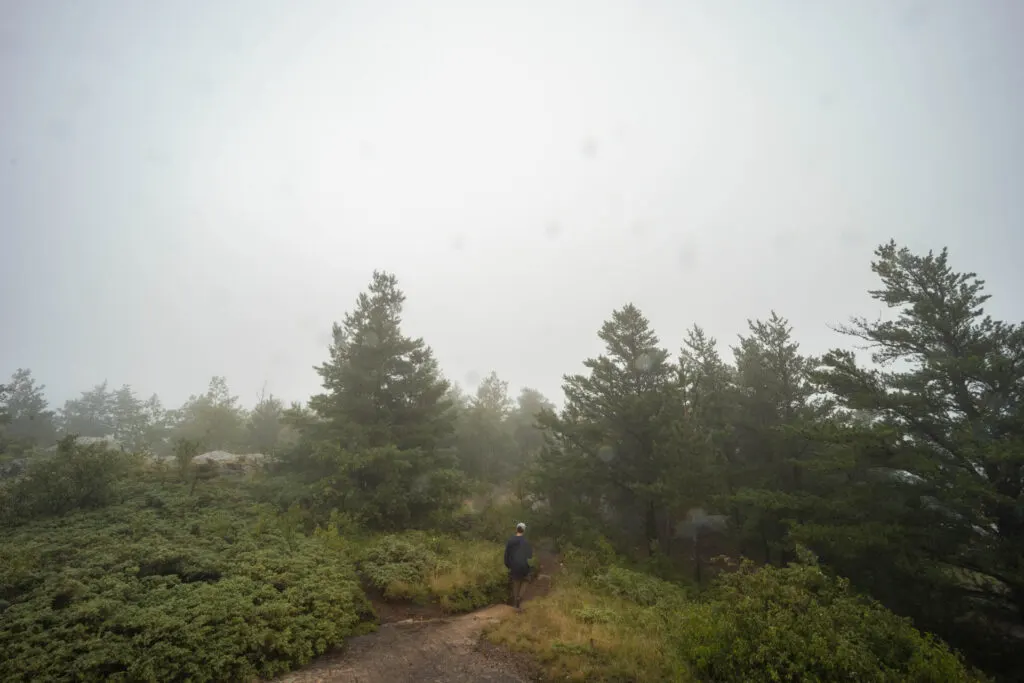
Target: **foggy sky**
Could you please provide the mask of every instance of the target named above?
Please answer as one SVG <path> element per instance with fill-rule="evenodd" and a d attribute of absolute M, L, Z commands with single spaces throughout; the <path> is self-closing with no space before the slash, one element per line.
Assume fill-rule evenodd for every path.
<path fill-rule="evenodd" d="M 1024 3 L 847 1 L 450 2 L 201 0 L 156 3 L 136 0 L 0 1 L 0 326 L 0 375 L 29 366 L 56 404 L 105 379 L 177 405 L 220 373 L 248 405 L 262 386 L 286 399 L 305 399 L 320 388 L 312 366 L 326 359 L 331 323 L 350 309 L 375 267 L 394 271 L 408 296 L 405 330 L 431 343 L 447 376 L 469 387 L 493 368 L 516 389 L 530 384 L 560 402 L 560 376 L 601 350 L 595 332 L 612 310 L 632 300 L 648 315 L 666 347 L 676 352 L 689 325 L 699 322 L 725 346 L 773 308 L 790 319 L 807 353 L 844 343 L 826 325 L 881 311 L 865 292 L 876 284 L 868 267 L 873 247 L 891 237 L 919 251 L 949 245 L 955 265 L 988 279 L 993 314 L 1020 321 L 1024 246 L 1024 75 Z"/>

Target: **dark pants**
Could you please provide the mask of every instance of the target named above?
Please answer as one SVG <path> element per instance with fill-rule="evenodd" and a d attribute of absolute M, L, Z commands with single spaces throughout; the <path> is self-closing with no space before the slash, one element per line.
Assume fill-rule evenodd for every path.
<path fill-rule="evenodd" d="M 524 588 L 526 581 L 526 577 L 510 575 L 511 590 L 512 598 L 512 604 L 517 607 L 520 605 L 522 598 Z"/>

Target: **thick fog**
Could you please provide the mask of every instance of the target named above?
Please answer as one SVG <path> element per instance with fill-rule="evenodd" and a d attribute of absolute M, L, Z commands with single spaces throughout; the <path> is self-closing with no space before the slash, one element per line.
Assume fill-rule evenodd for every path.
<path fill-rule="evenodd" d="M 995 315 L 1020 319 L 1024 149 L 1024 5 L 1016 2 L 476 2 L 64 1 L 0 3 L 0 212 L 3 298 L 0 375 L 30 367 L 54 405 L 105 379 L 176 405 L 220 374 L 249 405 L 263 386 L 286 399 L 304 400 L 319 388 L 312 366 L 325 360 L 332 321 L 340 320 L 378 267 L 395 273 L 408 296 L 404 331 L 426 338 L 448 377 L 470 388 L 489 371 L 560 400 L 560 377 L 600 348 L 595 332 L 612 310 L 632 300 L 645 312 L 669 349 L 678 349 L 685 328 L 696 321 L 725 346 L 771 308 L 788 317 L 807 354 L 840 343 L 827 325 L 880 311 L 865 292 L 877 284 L 869 268 L 873 247 L 891 237 L 917 251 L 949 246 L 954 268 L 977 271 L 988 281 Z"/>

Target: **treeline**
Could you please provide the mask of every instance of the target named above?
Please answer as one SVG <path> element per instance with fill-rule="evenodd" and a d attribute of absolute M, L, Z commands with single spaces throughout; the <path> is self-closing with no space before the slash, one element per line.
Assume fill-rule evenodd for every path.
<path fill-rule="evenodd" d="M 62 436 L 72 434 L 82 437 L 111 439 L 131 451 L 148 451 L 162 455 L 170 451 L 175 441 L 185 439 L 199 443 L 209 449 L 251 449 L 269 453 L 288 442 L 289 435 L 283 418 L 286 409 L 281 400 L 272 395 L 261 397 L 251 411 L 242 407 L 237 396 L 232 395 L 224 377 L 212 377 L 206 392 L 192 396 L 178 409 L 166 409 L 156 394 L 143 401 L 129 385 L 112 390 L 106 381 L 82 392 L 78 398 L 67 400 L 59 410 L 51 410 L 42 385 L 38 384 L 29 369 L 17 369 L 6 385 L 0 386 L 0 405 L 5 421 L 0 446 L 7 455 L 12 456 L 51 446 Z"/>
<path fill-rule="evenodd" d="M 617 310 L 599 331 L 607 352 L 586 362 L 587 373 L 565 377 L 565 408 L 543 414 L 547 445 L 531 468 L 531 491 L 549 505 L 552 522 L 578 533 L 607 536 L 623 551 L 640 546 L 654 564 L 700 563 L 701 532 L 725 522 L 733 551 L 778 566 L 792 559 L 801 544 L 812 548 L 829 567 L 923 628 L 937 633 L 995 670 L 1022 672 L 1018 653 L 1024 637 L 1024 412 L 1024 328 L 985 316 L 983 280 L 950 267 L 946 252 L 916 255 L 891 243 L 879 247 L 872 267 L 882 285 L 869 293 L 893 312 L 889 320 L 854 319 L 840 331 L 872 350 L 872 365 L 859 364 L 852 350 L 835 349 L 818 358 L 802 354 L 786 319 L 776 314 L 751 322 L 726 361 L 700 327 L 693 327 L 676 354 L 663 347 L 643 314 L 632 304 Z"/>
<path fill-rule="evenodd" d="M 220 378 L 176 412 L 160 412 L 99 387 L 52 415 L 26 373 L 16 373 L 4 400 L 6 449 L 31 439 L 43 444 L 61 430 L 88 435 L 112 435 L 135 447 L 166 447 L 177 439 L 200 439 L 209 448 L 246 447 L 277 454 L 275 470 L 296 484 L 281 499 L 315 520 L 382 530 L 451 526 L 477 483 L 511 489 L 535 529 L 581 546 L 613 547 L 667 576 L 690 572 L 697 579 L 714 553 L 739 554 L 782 566 L 808 546 L 831 569 L 926 630 L 938 633 L 991 670 L 1014 671 L 1024 626 L 1024 442 L 1020 395 L 1024 388 L 1024 328 L 985 316 L 983 280 L 951 269 L 946 252 L 918 255 L 891 243 L 878 247 L 872 266 L 882 285 L 869 294 L 893 312 L 890 320 L 854 319 L 840 331 L 872 349 L 872 365 L 860 364 L 851 350 L 835 349 L 819 358 L 803 355 L 784 316 L 751 321 L 726 359 L 698 325 L 670 351 L 634 304 L 617 309 L 599 331 L 606 353 L 585 361 L 586 372 L 564 377 L 565 404 L 558 412 L 537 392 L 525 390 L 513 404 L 504 383 L 492 374 L 470 399 L 446 382 L 428 343 L 401 332 L 404 295 L 393 275 L 379 272 L 343 321 L 335 325 L 327 360 L 317 368 L 325 390 L 306 403 L 242 411 Z"/>

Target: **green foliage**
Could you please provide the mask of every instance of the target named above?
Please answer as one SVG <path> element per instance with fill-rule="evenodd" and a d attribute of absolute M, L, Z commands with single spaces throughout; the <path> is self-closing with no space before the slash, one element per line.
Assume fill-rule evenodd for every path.
<path fill-rule="evenodd" d="M 826 355 L 815 379 L 835 397 L 838 408 L 833 424 L 817 432 L 831 457 L 831 466 L 815 479 L 813 505 L 794 531 L 863 587 L 984 658 L 1012 666 L 1021 640 L 1008 635 L 1020 627 L 1024 608 L 1024 531 L 1022 471 L 1024 464 L 1024 363 L 1024 327 L 996 321 L 984 314 L 984 280 L 951 269 L 946 251 L 917 255 L 890 242 L 878 248 L 872 267 L 883 286 L 870 294 L 895 312 L 892 320 L 874 321 L 856 318 L 842 331 L 871 345 L 875 367 L 861 367 L 851 352 L 837 349 Z M 984 577 L 982 581 L 963 582 L 964 573 Z"/>
<path fill-rule="evenodd" d="M 659 606 L 665 609 L 671 609 L 680 607 L 685 595 L 678 585 L 658 578 L 649 574 L 620 567 L 611 566 L 591 580 L 596 589 L 643 606 Z"/>
<path fill-rule="evenodd" d="M 872 268 L 883 284 L 870 295 L 893 309 L 890 320 L 855 319 L 842 331 L 871 346 L 873 365 L 864 365 L 850 350 L 834 349 L 818 360 L 802 354 L 785 317 L 752 320 L 725 362 L 715 341 L 695 325 L 687 332 L 675 364 L 635 305 L 616 310 L 598 332 L 606 351 L 564 381 L 565 407 L 558 412 L 535 391 L 525 389 L 513 407 L 505 382 L 492 372 L 470 398 L 444 380 L 430 346 L 400 330 L 404 296 L 393 275 L 376 271 L 369 287 L 334 331 L 328 360 L 318 368 L 325 392 L 287 410 L 272 396 L 247 414 L 219 377 L 178 411 L 165 412 L 155 397 L 142 404 L 128 387 L 109 392 L 105 382 L 64 405 L 63 426 L 86 435 L 115 436 L 132 449 L 176 455 L 183 477 L 173 502 L 157 490 L 145 491 L 143 514 L 110 522 L 142 535 L 158 510 L 175 510 L 191 538 L 211 534 L 233 547 L 252 534 L 301 559 L 313 544 L 329 557 L 359 558 L 364 580 L 389 597 L 441 603 L 448 610 L 469 609 L 504 593 L 504 578 L 494 544 L 465 542 L 473 537 L 503 542 L 513 520 L 527 518 L 532 532 L 556 538 L 577 581 L 521 633 L 509 626 L 507 638 L 558 663 L 556 674 L 596 680 L 786 679 L 953 680 L 967 676 L 950 652 L 811 564 L 788 566 L 801 544 L 814 548 L 830 571 L 850 578 L 850 584 L 1013 680 L 1022 678 L 1018 654 L 1024 613 L 1024 469 L 1024 328 L 984 316 L 983 281 L 950 268 L 946 252 L 916 255 L 891 243 L 879 247 Z M 29 475 L 0 482 L 3 520 L 21 523 L 56 513 L 75 519 L 128 496 L 116 473 L 130 461 L 112 453 L 63 447 L 50 459 L 40 449 L 53 441 L 53 416 L 28 370 L 20 370 L 0 392 L 0 476 Z M 202 448 L 253 448 L 280 456 L 245 489 L 269 505 L 249 512 L 254 528 L 242 533 L 233 512 L 195 519 L 224 490 L 215 470 L 191 467 Z M 760 571 L 745 565 L 701 600 L 644 572 L 706 584 L 709 557 L 725 552 L 772 565 Z M 223 559 L 211 551 L 201 559 L 152 539 L 153 558 L 179 577 L 202 575 Z M 33 589 L 34 556 L 12 546 L 4 554 L 14 597 Z M 414 529 L 458 532 L 463 540 L 404 534 L 366 545 L 365 532 Z M 93 588 L 69 568 L 60 603 Z M 182 589 L 231 582 L 181 579 Z M 290 650 L 274 662 L 298 661 Z"/>
<path fill-rule="evenodd" d="M 171 431 L 171 440 L 183 439 L 202 444 L 205 450 L 236 450 L 244 447 L 246 441 L 245 422 L 247 413 L 238 405 L 238 397 L 231 394 L 225 378 L 215 375 L 210 381 L 207 391 L 201 395 L 193 395 L 174 415 L 174 425 Z"/>
<path fill-rule="evenodd" d="M 947 647 L 874 602 L 852 592 L 845 581 L 829 577 L 815 563 L 807 562 L 784 568 L 762 567 L 745 562 L 736 572 L 720 575 L 712 589 L 699 597 L 685 587 L 619 567 L 611 567 L 586 579 L 576 574 L 564 577 L 551 595 L 529 604 L 523 616 L 500 623 L 489 635 L 492 640 L 533 654 L 544 664 L 550 679 L 589 681 L 647 680 L 744 682 L 749 681 L 915 681 L 935 683 L 942 681 L 979 681 Z"/>
<path fill-rule="evenodd" d="M 449 385 L 441 376 L 433 351 L 423 340 L 405 336 L 401 330 L 401 316 L 405 297 L 393 275 L 375 270 L 368 291 L 360 294 L 354 310 L 346 315 L 342 324 L 334 324 L 329 360 L 316 369 L 322 378 L 325 393 L 310 398 L 310 407 L 324 421 L 319 436 L 328 435 L 353 450 L 391 446 L 401 450 L 420 449 L 428 453 L 437 450 L 452 433 L 452 417 L 446 397 Z"/>
<path fill-rule="evenodd" d="M 29 369 L 17 369 L 0 393 L 0 415 L 4 416 L 0 424 L 0 453 L 14 456 L 21 455 L 35 447 L 49 446 L 55 440 L 56 434 L 53 411 L 49 410 L 44 393 L 45 385 L 38 385 Z"/>
<path fill-rule="evenodd" d="M 709 681 L 837 681 L 854 680 L 946 682 L 977 680 L 946 645 L 916 630 L 908 620 L 896 616 L 873 601 L 853 593 L 845 580 L 829 577 L 815 563 L 795 564 L 785 568 L 757 567 L 747 561 L 734 573 L 722 574 L 711 594 L 693 609 L 680 614 L 680 644 L 697 673 Z"/>
<path fill-rule="evenodd" d="M 340 510 L 350 514 L 372 529 L 395 530 L 435 526 L 449 519 L 463 499 L 466 489 L 462 473 L 452 468 L 443 454 L 391 447 L 370 448 L 354 451 L 343 450 L 328 441 L 317 444 L 314 457 L 316 478 L 313 485 L 313 504 L 319 511 Z"/>
<path fill-rule="evenodd" d="M 119 478 L 130 468 L 138 465 L 136 459 L 129 455 L 109 448 L 104 444 L 78 444 L 73 437 L 65 437 L 58 445 L 57 452 L 52 456 L 38 457 L 30 461 L 24 474 L 5 487 L 0 487 L 0 520 L 11 523 L 44 516 L 65 514 L 77 510 L 101 507 L 117 500 L 120 491 Z"/>
<path fill-rule="evenodd" d="M 437 553 L 420 539 L 390 535 L 377 540 L 365 550 L 359 564 L 360 570 L 370 583 L 380 590 L 387 599 L 426 599 L 428 595 L 426 584 L 428 572 L 437 566 L 439 559 Z"/>
<path fill-rule="evenodd" d="M 282 440 L 282 435 L 285 428 L 283 402 L 271 394 L 270 396 L 262 396 L 249 416 L 246 424 L 248 445 L 258 453 L 274 454 Z"/>
<path fill-rule="evenodd" d="M 423 604 L 438 603 L 444 611 L 451 613 L 464 612 L 501 601 L 507 597 L 507 575 L 502 564 L 502 546 L 495 543 L 460 541 L 452 538 L 413 532 L 399 535 L 387 535 L 372 542 L 359 553 L 359 570 L 363 577 L 387 599 L 400 601 L 407 600 Z"/>
<path fill-rule="evenodd" d="M 136 484 L 130 501 L 100 510 L 74 514 L 57 521 L 36 521 L 0 536 L 0 639 L 0 677 L 4 680 L 121 680 L 243 680 L 285 672 L 364 630 L 371 611 L 360 589 L 351 561 L 316 539 L 299 534 L 289 537 L 286 526 L 258 527 L 258 513 L 244 489 L 213 483 L 208 491 L 189 497 L 184 484 L 158 487 L 147 481 Z"/>
<path fill-rule="evenodd" d="M 290 459 L 295 469 L 304 470 L 313 483 L 317 508 L 323 510 L 338 509 L 359 519 L 372 528 L 390 530 L 427 525 L 453 516 L 467 490 L 452 453 L 443 447 L 451 435 L 453 416 L 446 396 L 449 386 L 440 374 L 432 350 L 420 339 L 405 337 L 400 330 L 402 306 L 405 298 L 392 275 L 375 271 L 369 290 L 359 296 L 355 310 L 345 316 L 343 325 L 335 324 L 329 360 L 318 368 L 326 392 L 309 400 L 316 419 L 302 419 L 303 441 Z"/>

